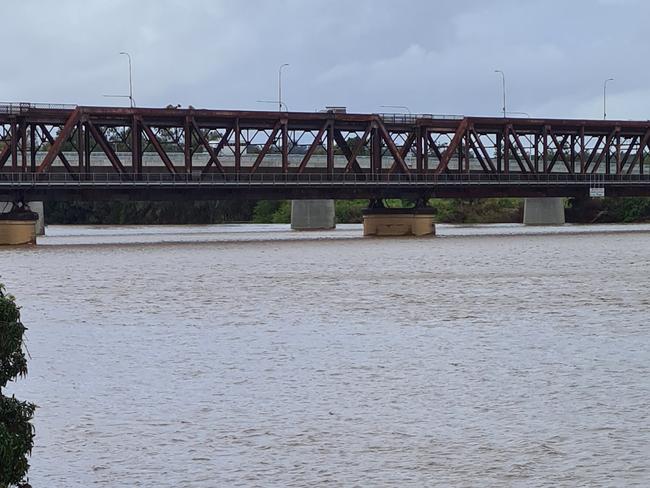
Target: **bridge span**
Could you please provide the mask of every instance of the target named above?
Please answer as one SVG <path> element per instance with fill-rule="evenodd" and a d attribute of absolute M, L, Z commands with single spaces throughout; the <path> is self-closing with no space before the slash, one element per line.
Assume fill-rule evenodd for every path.
<path fill-rule="evenodd" d="M 127 198 L 136 200 L 157 199 L 248 199 L 271 198 L 308 199 L 478 197 L 516 196 L 529 197 L 570 196 L 586 198 L 595 187 L 609 196 L 650 195 L 650 121 L 621 121 L 466 117 L 438 117 L 431 115 L 403 115 L 246 111 L 158 108 L 130 108 L 0 104 L 0 200 L 96 199 Z"/>
<path fill-rule="evenodd" d="M 311 217 L 320 214 L 318 227 L 335 225 L 331 199 L 370 199 L 370 207 L 364 215 L 364 233 L 425 235 L 434 232 L 432 215 L 426 200 L 439 197 L 470 198 L 512 196 L 527 197 L 524 220 L 530 223 L 564 223 L 563 202 L 544 197 L 650 196 L 650 121 L 618 121 L 379 114 L 352 114 L 330 111 L 313 113 L 162 108 L 134 108 L 59 106 L 22 103 L 0 105 L 0 201 L 20 202 L 73 199 L 171 200 L 176 199 L 276 199 L 313 200 L 294 207 L 302 209 L 300 228 L 312 228 Z M 35 214 L 22 207 L 18 212 L 0 215 L 0 243 L 33 241 Z M 420 203 L 413 210 L 383 209 L 383 198 L 406 198 Z"/>

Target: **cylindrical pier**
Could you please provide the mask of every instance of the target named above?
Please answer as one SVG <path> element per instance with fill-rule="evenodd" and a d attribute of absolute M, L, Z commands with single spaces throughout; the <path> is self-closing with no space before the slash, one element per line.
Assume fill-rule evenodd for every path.
<path fill-rule="evenodd" d="M 335 204 L 334 200 L 293 200 L 291 203 L 291 228 L 294 230 L 327 230 L 336 228 Z"/>
<path fill-rule="evenodd" d="M 565 225 L 565 219 L 564 198 L 553 197 L 551 198 L 526 198 L 524 204 L 524 212 L 523 223 L 526 225 Z"/>

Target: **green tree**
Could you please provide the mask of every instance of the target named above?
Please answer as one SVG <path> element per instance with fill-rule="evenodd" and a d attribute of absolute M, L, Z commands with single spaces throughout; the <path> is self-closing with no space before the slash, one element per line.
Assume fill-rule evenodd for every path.
<path fill-rule="evenodd" d="M 255 207 L 253 213 L 253 223 L 289 223 L 291 214 L 291 205 L 290 201 L 279 200 L 275 201 L 268 201 L 259 201 Z"/>
<path fill-rule="evenodd" d="M 11 486 L 28 487 L 27 474 L 29 466 L 28 459 L 33 446 L 34 429 L 31 423 L 35 409 L 35 405 L 17 400 L 14 396 L 6 398 L 2 393 L 8 382 L 12 381 L 27 374 L 27 361 L 23 346 L 23 337 L 26 330 L 20 319 L 20 311 L 13 297 L 4 293 L 4 287 L 0 284 L 0 488 L 7 488 Z"/>

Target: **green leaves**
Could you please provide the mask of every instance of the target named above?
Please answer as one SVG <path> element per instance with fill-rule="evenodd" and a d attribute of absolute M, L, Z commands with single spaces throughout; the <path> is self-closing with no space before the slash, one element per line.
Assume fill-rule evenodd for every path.
<path fill-rule="evenodd" d="M 27 457 L 31 452 L 33 445 L 34 431 L 31 421 L 33 417 L 35 406 L 25 402 L 21 402 L 14 398 L 8 398 L 0 396 L 0 486 L 14 485 L 22 483 L 29 468 Z"/>
<path fill-rule="evenodd" d="M 23 336 L 26 329 L 20 321 L 20 312 L 12 296 L 6 296 L 3 291 L 4 287 L 0 286 L 0 393 L 7 383 L 13 379 L 27 375 L 27 364 L 25 355 L 23 349 Z"/>
<path fill-rule="evenodd" d="M 5 295 L 4 288 L 0 283 L 0 488 L 24 484 L 29 465 L 27 458 L 33 448 L 34 429 L 31 423 L 36 406 L 26 402 L 22 402 L 13 397 L 9 398 L 2 395 L 2 388 L 6 387 L 7 383 L 27 374 L 27 360 L 23 348 L 23 339 L 26 329 L 20 320 L 20 310 L 12 296 Z"/>

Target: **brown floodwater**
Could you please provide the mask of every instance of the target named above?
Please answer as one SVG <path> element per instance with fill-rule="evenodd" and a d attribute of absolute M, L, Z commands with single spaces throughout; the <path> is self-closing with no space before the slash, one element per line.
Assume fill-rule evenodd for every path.
<path fill-rule="evenodd" d="M 406 239 L 362 239 L 359 226 L 342 226 L 334 232 L 293 233 L 285 226 L 241 226 L 177 227 L 50 227 L 37 248 L 0 249 L 0 279 L 18 299 L 28 331 L 30 375 L 10 388 L 22 399 L 37 402 L 36 444 L 31 461 L 31 482 L 37 487 L 140 486 L 152 487 L 453 486 L 647 486 L 650 482 L 650 225 L 577 226 L 531 228 L 515 225 L 438 227 L 440 238 Z"/>

